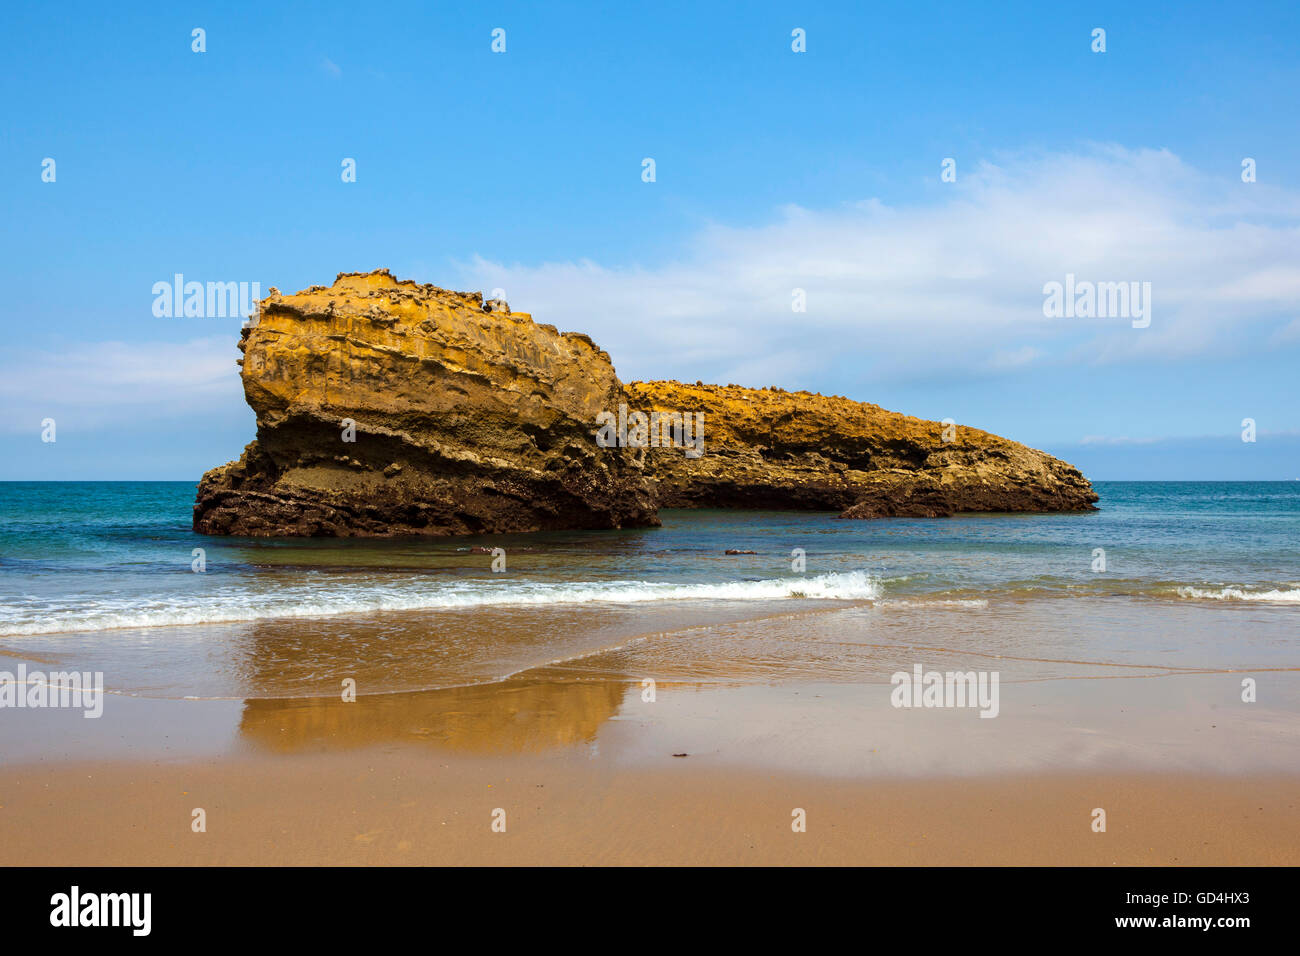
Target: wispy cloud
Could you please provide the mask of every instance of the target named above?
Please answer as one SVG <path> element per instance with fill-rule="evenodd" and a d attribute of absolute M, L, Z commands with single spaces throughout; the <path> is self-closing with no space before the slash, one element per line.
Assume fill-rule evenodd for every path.
<path fill-rule="evenodd" d="M 513 307 L 532 312 L 538 320 L 586 332 L 611 353 L 623 378 L 664 377 L 792 386 L 812 382 L 851 362 L 863 378 L 898 380 L 1007 373 L 1038 365 L 1180 360 L 1295 340 L 1294 321 L 1300 313 L 1300 192 L 1259 183 L 1243 184 L 1236 169 L 1197 171 L 1168 151 L 1099 146 L 1084 153 L 1019 156 L 980 165 L 952 185 L 936 185 L 934 202 L 893 208 L 871 198 L 832 209 L 783 208 L 769 224 L 752 228 L 708 227 L 670 264 L 653 268 L 592 261 L 509 264 L 478 258 L 459 264 L 463 286 L 505 289 Z M 1151 327 L 1135 330 L 1127 319 L 1052 319 L 1043 315 L 1043 283 L 1063 280 L 1068 272 L 1082 280 L 1151 282 Z M 791 310 L 795 288 L 806 291 L 806 313 Z"/>
<path fill-rule="evenodd" d="M 1158 437 L 1136 438 L 1117 436 L 1088 435 L 1080 439 L 1078 445 L 1107 445 L 1111 446 L 1144 445 L 1154 444 L 1166 440 Z"/>
<path fill-rule="evenodd" d="M 0 398 L 6 409 L 1 430 L 9 433 L 32 432 L 44 417 L 53 417 L 61 424 L 97 425 L 128 414 L 137 420 L 176 420 L 195 413 L 208 413 L 216 409 L 238 409 L 243 403 L 236 359 L 238 354 L 233 336 L 219 336 L 178 343 L 150 342 L 141 343 L 105 342 L 83 344 L 59 352 L 9 351 L 0 370 Z"/>

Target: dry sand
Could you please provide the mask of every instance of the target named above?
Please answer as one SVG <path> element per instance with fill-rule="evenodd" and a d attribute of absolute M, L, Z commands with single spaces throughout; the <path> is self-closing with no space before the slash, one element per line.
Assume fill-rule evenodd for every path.
<path fill-rule="evenodd" d="M 232 759 L 192 764 L 94 764 L 16 767 L 0 771 L 1 863 L 66 865 L 339 864 L 457 865 L 598 864 L 1171 865 L 1300 864 L 1300 779 L 1281 777 L 1234 778 L 1178 775 L 1001 776 L 975 779 L 839 780 L 833 778 L 719 770 L 679 757 L 671 768 L 614 772 L 597 761 L 521 756 L 432 759 L 420 750 L 397 750 Z M 1092 810 L 1107 809 L 1107 832 L 1092 831 Z M 191 832 L 192 810 L 206 810 L 206 833 Z M 806 811 L 807 832 L 791 830 L 795 807 Z M 493 814 L 505 810 L 505 832 L 493 832 Z"/>

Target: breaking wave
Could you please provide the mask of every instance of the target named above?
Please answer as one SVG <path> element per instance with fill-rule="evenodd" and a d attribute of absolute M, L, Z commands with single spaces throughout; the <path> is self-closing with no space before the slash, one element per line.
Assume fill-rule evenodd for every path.
<path fill-rule="evenodd" d="M 863 570 L 798 578 L 689 584 L 631 581 L 573 583 L 517 582 L 465 582 L 433 587 L 403 583 L 297 585 L 262 591 L 241 587 L 216 588 L 201 598 L 182 596 L 153 601 L 99 600 L 58 604 L 21 602 L 0 607 L 0 637 L 120 629 L 234 623 L 267 619 L 310 618 L 389 611 L 453 609 L 478 607 L 608 603 L 617 604 L 678 600 L 741 601 L 796 599 L 829 600 L 873 600 L 880 594 L 880 581 Z"/>
<path fill-rule="evenodd" d="M 1262 591 L 1248 591 L 1239 587 L 1224 587 L 1217 589 L 1209 589 L 1193 587 L 1179 587 L 1176 592 L 1180 597 L 1192 599 L 1234 601 L 1251 601 L 1281 603 L 1300 603 L 1300 588 L 1293 588 L 1285 590 L 1273 589 Z"/>

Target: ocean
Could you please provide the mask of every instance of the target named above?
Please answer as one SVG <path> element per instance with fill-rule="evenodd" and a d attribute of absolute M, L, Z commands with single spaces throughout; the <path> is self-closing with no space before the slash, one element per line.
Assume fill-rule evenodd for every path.
<path fill-rule="evenodd" d="M 917 656 L 887 649 L 933 645 L 1035 661 L 1035 674 L 1057 675 L 1077 666 L 1211 668 L 1230 663 L 1288 663 L 1300 598 L 1300 482 L 1098 482 L 1099 512 L 1079 514 L 971 515 L 942 519 L 840 520 L 832 513 L 693 510 L 663 511 L 663 528 L 433 539 L 222 539 L 191 533 L 192 482 L 31 483 L 0 482 L 0 652 L 105 671 L 108 686 L 123 694 L 171 697 L 291 697 L 330 693 L 349 675 L 371 693 L 474 685 L 528 673 L 635 680 L 646 671 L 685 681 L 863 680 Z"/>

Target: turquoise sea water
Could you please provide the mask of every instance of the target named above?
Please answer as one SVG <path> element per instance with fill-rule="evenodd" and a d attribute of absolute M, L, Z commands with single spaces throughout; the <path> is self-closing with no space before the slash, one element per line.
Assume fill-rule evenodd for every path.
<path fill-rule="evenodd" d="M 1097 483 L 1100 511 L 1088 514 L 963 516 L 936 520 L 843 521 L 826 512 L 665 511 L 661 529 L 411 540 L 266 540 L 205 537 L 190 531 L 193 483 L 0 483 L 0 637 L 14 647 L 26 636 L 351 615 L 385 611 L 592 605 L 695 608 L 797 599 L 818 601 L 975 600 L 1011 595 L 1125 595 L 1156 600 L 1300 605 L 1300 483 Z M 507 569 L 494 574 L 488 549 L 504 548 Z M 194 572 L 195 549 L 204 549 L 205 571 Z M 725 556 L 726 549 L 751 550 L 757 554 Z M 804 553 L 805 570 L 796 570 L 798 548 Z M 1105 570 L 1100 572 L 1097 549 L 1104 550 Z"/>

